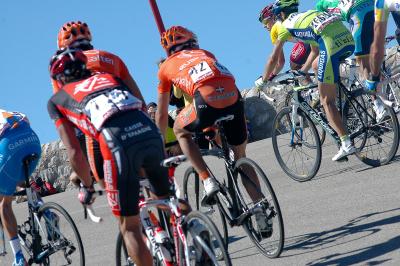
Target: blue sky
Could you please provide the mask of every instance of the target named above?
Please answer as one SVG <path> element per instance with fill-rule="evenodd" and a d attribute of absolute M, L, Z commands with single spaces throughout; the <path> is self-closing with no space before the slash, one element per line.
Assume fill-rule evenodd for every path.
<path fill-rule="evenodd" d="M 0 65 L 1 92 L 0 109 L 19 111 L 27 114 L 42 143 L 52 141 L 58 138 L 55 128 L 47 113 L 47 102 L 52 93 L 48 71 L 49 59 L 56 49 L 57 32 L 63 23 L 73 20 L 79 20 L 87 22 L 91 29 L 95 48 L 109 51 L 118 55 L 123 59 L 140 88 L 147 102 L 157 100 L 157 69 L 156 62 L 165 55 L 159 43 L 159 34 L 149 5 L 148 0 L 121 0 L 117 1 L 99 0 L 71 0 L 64 2 L 49 0 L 32 1 L 2 0 L 0 4 L 0 28 L 2 35 L 0 45 L 0 54 L 3 61 Z M 166 27 L 174 25 L 182 25 L 192 30 L 198 35 L 200 46 L 214 53 L 220 62 L 230 69 L 235 76 L 239 88 L 244 89 L 252 86 L 255 80 L 262 72 L 267 58 L 273 49 L 266 31 L 258 21 L 259 12 L 270 1 L 253 1 L 206 0 L 200 1 L 166 0 L 158 0 L 158 5 Z M 313 8 L 315 1 L 303 0 L 300 5 L 300 10 L 305 11 Z M 287 44 L 285 48 L 288 54 L 292 44 Z"/>

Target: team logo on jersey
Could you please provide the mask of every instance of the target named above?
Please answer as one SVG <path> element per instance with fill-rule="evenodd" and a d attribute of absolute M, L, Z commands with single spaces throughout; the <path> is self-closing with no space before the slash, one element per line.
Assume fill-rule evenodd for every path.
<path fill-rule="evenodd" d="M 115 81 L 110 79 L 106 77 L 96 76 L 94 76 L 94 77 L 86 79 L 75 86 L 74 91 L 74 95 L 81 92 L 88 92 L 116 85 Z"/>
<path fill-rule="evenodd" d="M 119 191 L 117 190 L 107 190 L 107 198 L 109 205 L 110 206 L 112 211 L 120 211 L 120 206 Z"/>

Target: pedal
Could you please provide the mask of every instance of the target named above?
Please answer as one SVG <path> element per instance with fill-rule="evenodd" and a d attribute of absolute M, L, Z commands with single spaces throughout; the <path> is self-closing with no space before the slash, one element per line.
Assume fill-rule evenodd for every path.
<path fill-rule="evenodd" d="M 348 162 L 348 160 L 349 160 L 347 156 L 345 157 L 344 157 L 336 161 L 337 162 Z"/>
<path fill-rule="evenodd" d="M 217 204 L 217 200 L 215 195 L 211 197 L 209 197 L 206 195 L 204 195 L 201 201 L 201 206 L 203 207 L 207 207 Z"/>

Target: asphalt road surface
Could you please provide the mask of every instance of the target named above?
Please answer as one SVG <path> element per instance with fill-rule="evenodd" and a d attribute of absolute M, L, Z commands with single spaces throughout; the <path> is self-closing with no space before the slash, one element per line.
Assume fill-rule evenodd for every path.
<path fill-rule="evenodd" d="M 309 182 L 299 183 L 286 176 L 277 163 L 272 148 L 271 139 L 249 144 L 248 156 L 260 164 L 270 180 L 277 195 L 283 215 L 286 236 L 284 250 L 279 259 L 268 259 L 260 254 L 241 228 L 231 228 L 229 249 L 234 265 L 393 265 L 400 265 L 400 172 L 399 155 L 388 165 L 376 168 L 372 168 L 360 162 L 355 157 L 344 163 L 334 163 L 330 161 L 336 149 L 331 145 L 323 145 L 323 161 L 318 175 Z M 117 225 L 109 210 L 105 197 L 98 198 L 95 204 L 97 214 L 103 216 L 103 223 L 97 224 L 83 219 L 83 211 L 76 198 L 77 190 L 48 197 L 44 201 L 55 201 L 65 207 L 72 216 L 80 231 L 85 249 L 87 265 L 114 265 Z M 26 203 L 13 205 L 19 222 L 26 218 Z M 8 244 L 6 257 L 0 257 L 0 265 L 11 265 L 12 256 Z M 182 173 L 188 165 L 184 164 L 177 169 L 177 178 L 182 177 Z"/>

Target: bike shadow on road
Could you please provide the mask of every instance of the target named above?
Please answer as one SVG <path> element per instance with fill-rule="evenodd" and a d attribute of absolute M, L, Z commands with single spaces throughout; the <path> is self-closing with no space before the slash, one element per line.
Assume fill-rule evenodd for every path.
<path fill-rule="evenodd" d="M 360 169 L 364 169 L 366 166 L 366 165 L 362 163 L 360 164 L 353 165 L 342 167 L 344 166 L 340 166 L 340 168 L 332 170 L 326 172 L 318 173 L 315 178 L 314 178 L 310 181 L 314 181 L 318 180 L 332 177 L 336 176 L 350 172 L 356 171 L 357 173 Z"/>
<path fill-rule="evenodd" d="M 347 244 L 364 238 L 364 242 L 368 244 L 368 237 L 381 231 L 383 226 L 400 223 L 400 208 L 380 212 L 376 212 L 364 215 L 351 220 L 347 224 L 330 230 L 290 237 L 285 239 L 285 253 L 280 257 L 290 257 L 318 251 Z M 374 265 L 382 263 L 388 260 L 370 261 L 373 259 L 395 250 L 400 249 L 400 236 L 396 236 L 384 242 L 366 247 L 363 247 L 341 253 L 337 253 L 322 257 L 306 264 L 307 265 L 349 265 L 357 263 L 362 263 L 368 260 L 368 265 Z M 378 220 L 370 221 L 366 219 L 378 219 L 374 216 L 387 215 L 393 212 L 393 216 Z"/>

